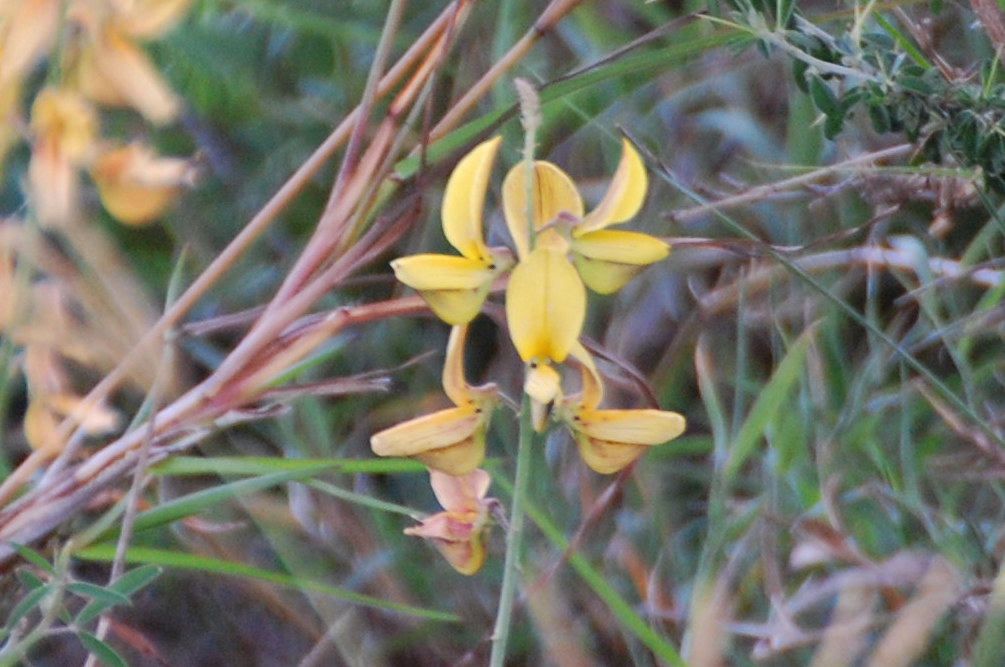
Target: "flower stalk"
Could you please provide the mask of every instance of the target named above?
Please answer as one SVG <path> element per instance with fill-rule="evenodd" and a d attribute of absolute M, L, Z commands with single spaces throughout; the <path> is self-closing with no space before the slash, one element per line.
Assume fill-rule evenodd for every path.
<path fill-rule="evenodd" d="M 500 592 L 499 603 L 492 638 L 492 649 L 490 657 L 490 667 L 500 667 L 504 664 L 512 623 L 513 609 L 521 567 L 521 559 L 526 510 L 525 503 L 528 492 L 531 466 L 530 459 L 535 438 L 535 430 L 532 422 L 530 397 L 525 393 L 521 405 L 516 466 L 506 543 L 502 586 Z"/>

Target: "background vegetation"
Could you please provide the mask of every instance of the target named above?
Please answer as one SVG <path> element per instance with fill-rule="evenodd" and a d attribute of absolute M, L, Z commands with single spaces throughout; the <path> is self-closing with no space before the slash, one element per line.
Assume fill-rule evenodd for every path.
<path fill-rule="evenodd" d="M 612 298 L 592 295 L 587 335 L 608 357 L 603 369 L 623 406 L 655 402 L 688 417 L 688 431 L 615 478 L 590 473 L 560 430 L 534 453 L 525 559 L 509 657 L 513 665 L 1001 665 L 1005 620 L 1001 568 L 1005 457 L 1002 324 L 1005 151 L 1001 11 L 995 2 L 585 2 L 552 25 L 556 2 L 473 2 L 393 165 L 404 187 L 383 193 L 377 209 L 403 221 L 393 247 L 377 249 L 314 304 L 319 314 L 407 295 L 387 267 L 394 256 L 447 250 L 437 214 L 446 174 L 479 135 L 504 134 L 503 163 L 515 163 L 522 140 L 511 80 L 518 75 L 540 86 L 544 121 L 538 155 L 564 166 L 595 203 L 617 162 L 622 132 L 640 147 L 650 171 L 651 194 L 632 227 L 669 240 L 674 252 Z M 427 543 L 401 534 L 417 515 L 438 510 L 421 465 L 374 458 L 368 437 L 382 428 L 443 404 L 439 375 L 447 327 L 415 306 L 339 330 L 272 384 L 296 389 L 254 397 L 197 434 L 190 449 L 157 461 L 141 490 L 123 577 L 108 583 L 133 469 L 3 564 L 0 662 L 24 650 L 32 664 L 77 664 L 88 654 L 133 665 L 481 665 L 488 655 L 505 544 L 503 528 L 492 531 L 486 568 L 472 578 L 456 574 Z M 387 3 L 292 0 L 197 1 L 180 25 L 147 48 L 184 105 L 177 122 L 153 128 L 129 110 L 110 111 L 101 121 L 108 136 L 144 136 L 166 154 L 197 156 L 200 178 L 155 225 L 128 228 L 103 212 L 94 193 L 83 195 L 89 223 L 151 314 L 174 300 L 367 94 L 366 79 L 384 35 L 395 59 L 439 16 L 446 3 L 409 3 L 394 31 L 385 28 Z M 176 393 L 208 376 L 245 333 L 248 312 L 269 302 L 322 215 L 338 167 L 325 165 L 173 330 Z M 467 375 L 518 395 L 521 365 L 491 305 L 472 330 Z M 453 104 L 537 22 L 542 37 L 420 161 L 409 157 Z M 30 451 L 21 430 L 27 399 L 18 341 L 5 337 L 3 474 L 8 476 Z M 494 495 L 507 505 L 516 432 L 511 419 L 497 418 L 488 443 Z M 27 217 L 23 192 L 30 147 L 21 143 L 6 157 L 0 201 L 4 215 Z M 100 282 L 74 238 L 44 231 L 81 292 Z M 151 409 L 136 382 L 112 401 L 127 422 Z M 85 390 L 110 369 L 69 364 L 74 383 Z M 371 140 L 388 107 L 380 101 L 364 134 Z M 92 437 L 75 456 L 81 462 L 105 443 Z M 501 220 L 493 211 L 490 238 L 498 238 Z"/>

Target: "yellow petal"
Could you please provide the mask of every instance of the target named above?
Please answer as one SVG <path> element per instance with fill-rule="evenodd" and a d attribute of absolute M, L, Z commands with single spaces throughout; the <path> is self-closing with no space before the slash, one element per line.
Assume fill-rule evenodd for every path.
<path fill-rule="evenodd" d="M 518 264 L 511 274 L 507 290 L 506 303 L 507 318 L 511 338 L 522 360 L 547 359 L 562 363 L 581 333 L 586 311 L 586 295 L 584 286 L 575 269 L 564 255 L 547 246 L 533 251 L 526 260 Z"/>
<path fill-rule="evenodd" d="M 577 340 L 570 350 L 570 355 L 576 359 L 580 364 L 582 383 L 581 391 L 578 395 L 569 397 L 565 401 L 566 407 L 576 411 L 585 410 L 593 410 L 598 407 L 602 400 L 604 393 L 602 381 L 592 356 L 581 343 Z"/>
<path fill-rule="evenodd" d="M 391 265 L 399 281 L 417 290 L 430 306 L 436 315 L 449 324 L 454 325 L 467 323 L 479 313 L 492 285 L 497 272 L 490 263 L 458 256 L 425 254 L 405 257 L 392 261 Z"/>
<path fill-rule="evenodd" d="M 646 445 L 609 442 L 589 437 L 584 434 L 578 434 L 576 440 L 580 455 L 584 462 L 592 469 L 601 474 L 611 474 L 619 471 L 640 457 L 647 449 Z"/>
<path fill-rule="evenodd" d="M 537 231 L 564 213 L 576 221 L 582 217 L 584 209 L 582 200 L 573 182 L 566 173 L 554 164 L 536 160 L 533 164 L 532 186 L 529 190 L 533 201 L 533 229 Z M 504 179 L 502 192 L 504 215 L 511 235 L 517 247 L 519 258 L 526 258 L 531 250 L 530 233 L 527 219 L 528 207 L 528 170 L 526 164 L 522 163 L 513 167 Z"/>
<path fill-rule="evenodd" d="M 464 350 L 468 328 L 467 324 L 453 326 L 447 344 L 442 381 L 445 392 L 454 404 L 460 406 L 467 404 L 472 400 L 472 394 L 465 377 L 464 370 Z"/>
<path fill-rule="evenodd" d="M 598 230 L 572 239 L 571 244 L 577 269 L 586 286 L 599 294 L 609 294 L 618 290 L 650 264 L 666 258 L 670 252 L 670 246 L 661 240 L 643 233 L 626 231 Z"/>
<path fill-rule="evenodd" d="M 483 227 L 483 209 L 492 169 L 502 137 L 496 137 L 477 146 L 460 161 L 452 172 L 445 189 L 441 213 L 443 229 L 447 240 L 464 256 L 471 259 L 487 259 L 488 250 L 484 242 Z"/>
<path fill-rule="evenodd" d="M 477 512 L 479 508 L 479 501 L 485 497 L 491 482 L 491 478 L 488 472 L 479 468 L 466 475 L 460 476 L 450 475 L 434 470 L 430 470 L 430 483 L 437 500 L 444 509 L 453 512 L 470 511 Z"/>
<path fill-rule="evenodd" d="M 644 163 L 635 149 L 627 139 L 622 139 L 623 149 L 622 157 L 608 190 L 599 205 L 584 218 L 582 223 L 576 228 L 577 235 L 597 230 L 612 224 L 624 222 L 635 216 L 642 207 L 648 187 L 648 178 Z"/>
<path fill-rule="evenodd" d="M 535 432 L 543 432 L 553 404 L 559 398 L 561 391 L 561 376 L 553 367 L 545 363 L 532 363 L 528 369 L 524 385 L 524 390 L 531 398 L 532 422 Z"/>
<path fill-rule="evenodd" d="M 410 420 L 375 434 L 371 438 L 371 447 L 376 455 L 415 458 L 429 467 L 453 475 L 465 475 L 477 468 L 484 459 L 486 434 L 491 413 L 478 406 L 470 405 L 446 409 Z"/>
<path fill-rule="evenodd" d="M 439 513 L 427 518 L 418 526 L 405 529 L 405 534 L 431 540 L 441 554 L 455 570 L 464 575 L 473 575 L 480 570 L 486 560 L 485 535 L 485 527 L 487 523 L 486 519 L 471 521 L 460 520 L 449 511 Z"/>
<path fill-rule="evenodd" d="M 650 409 L 637 409 L 635 410 L 583 410 L 573 419 L 572 428 L 581 432 L 592 438 L 618 443 L 648 445 L 659 445 L 682 435 L 687 423 L 683 416 L 675 412 Z"/>

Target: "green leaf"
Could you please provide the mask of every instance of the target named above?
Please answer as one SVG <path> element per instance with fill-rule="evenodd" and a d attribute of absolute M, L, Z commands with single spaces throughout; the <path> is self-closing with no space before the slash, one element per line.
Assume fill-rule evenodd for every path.
<path fill-rule="evenodd" d="M 818 75 L 810 72 L 807 76 L 809 93 L 814 103 L 820 111 L 829 117 L 833 115 L 841 112 L 841 106 L 829 85 Z"/>
<path fill-rule="evenodd" d="M 162 573 L 163 568 L 153 565 L 144 565 L 127 572 L 107 586 L 107 590 L 113 591 L 126 597 L 126 604 L 131 604 L 129 596 L 148 585 Z M 110 602 L 96 598 L 82 608 L 75 619 L 78 626 L 85 626 L 103 613 L 108 609 L 121 603 L 114 601 Z"/>
<path fill-rule="evenodd" d="M 78 630 L 78 636 L 81 642 L 88 651 L 92 654 L 106 667 L 129 667 L 123 658 L 113 649 L 107 644 L 96 636 L 85 631 Z"/>
<path fill-rule="evenodd" d="M 25 568 L 21 568 L 17 572 L 18 579 L 29 589 L 33 590 L 46 585 L 46 582 L 40 578 L 31 571 Z"/>
<path fill-rule="evenodd" d="M 100 601 L 109 605 L 130 605 L 131 601 L 128 597 L 117 591 L 87 582 L 77 582 L 68 583 L 67 590 L 78 596 Z"/>
<path fill-rule="evenodd" d="M 168 550 L 142 547 L 131 547 L 126 556 L 127 562 L 151 564 L 260 580 L 300 590 L 325 594 L 365 606 L 389 610 L 437 621 L 456 622 L 461 620 L 453 613 L 390 602 L 317 581 L 305 579 L 223 560 Z M 114 544 L 105 543 L 88 547 L 75 554 L 78 558 L 96 561 L 113 561 L 116 548 Z"/>
<path fill-rule="evenodd" d="M 163 568 L 156 565 L 143 565 L 125 573 L 108 586 L 109 588 L 126 595 L 131 595 L 147 586 L 162 574 Z"/>
<path fill-rule="evenodd" d="M 15 607 L 10 613 L 7 618 L 5 627 L 9 629 L 15 628 L 27 614 L 38 607 L 44 598 L 48 596 L 52 591 L 54 585 L 50 584 L 40 588 L 36 588 L 26 595 Z"/>
<path fill-rule="evenodd" d="M 10 546 L 24 559 L 39 568 L 51 574 L 55 574 L 54 566 L 43 555 L 27 546 L 19 544 L 11 543 Z"/>

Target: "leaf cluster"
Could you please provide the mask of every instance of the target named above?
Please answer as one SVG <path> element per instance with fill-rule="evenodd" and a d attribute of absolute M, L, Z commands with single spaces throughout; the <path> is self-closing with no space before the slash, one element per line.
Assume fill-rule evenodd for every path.
<path fill-rule="evenodd" d="M 992 57 L 975 61 L 965 73 L 942 63 L 936 66 L 890 22 L 878 14 L 864 30 L 857 30 L 860 22 L 825 31 L 801 15 L 790 2 L 778 18 L 769 16 L 763 4 L 734 3 L 741 6 L 747 21 L 760 36 L 759 44 L 766 53 L 781 47 L 791 57 L 794 82 L 807 94 L 823 117 L 824 134 L 829 140 L 839 136 L 853 115 L 864 113 L 877 133 L 902 133 L 919 147 L 919 158 L 933 163 L 982 168 L 988 187 L 1005 193 L 1005 138 L 1001 129 L 1005 120 L 1005 85 L 998 80 L 998 61 Z M 764 34 L 768 20 L 783 27 Z"/>

